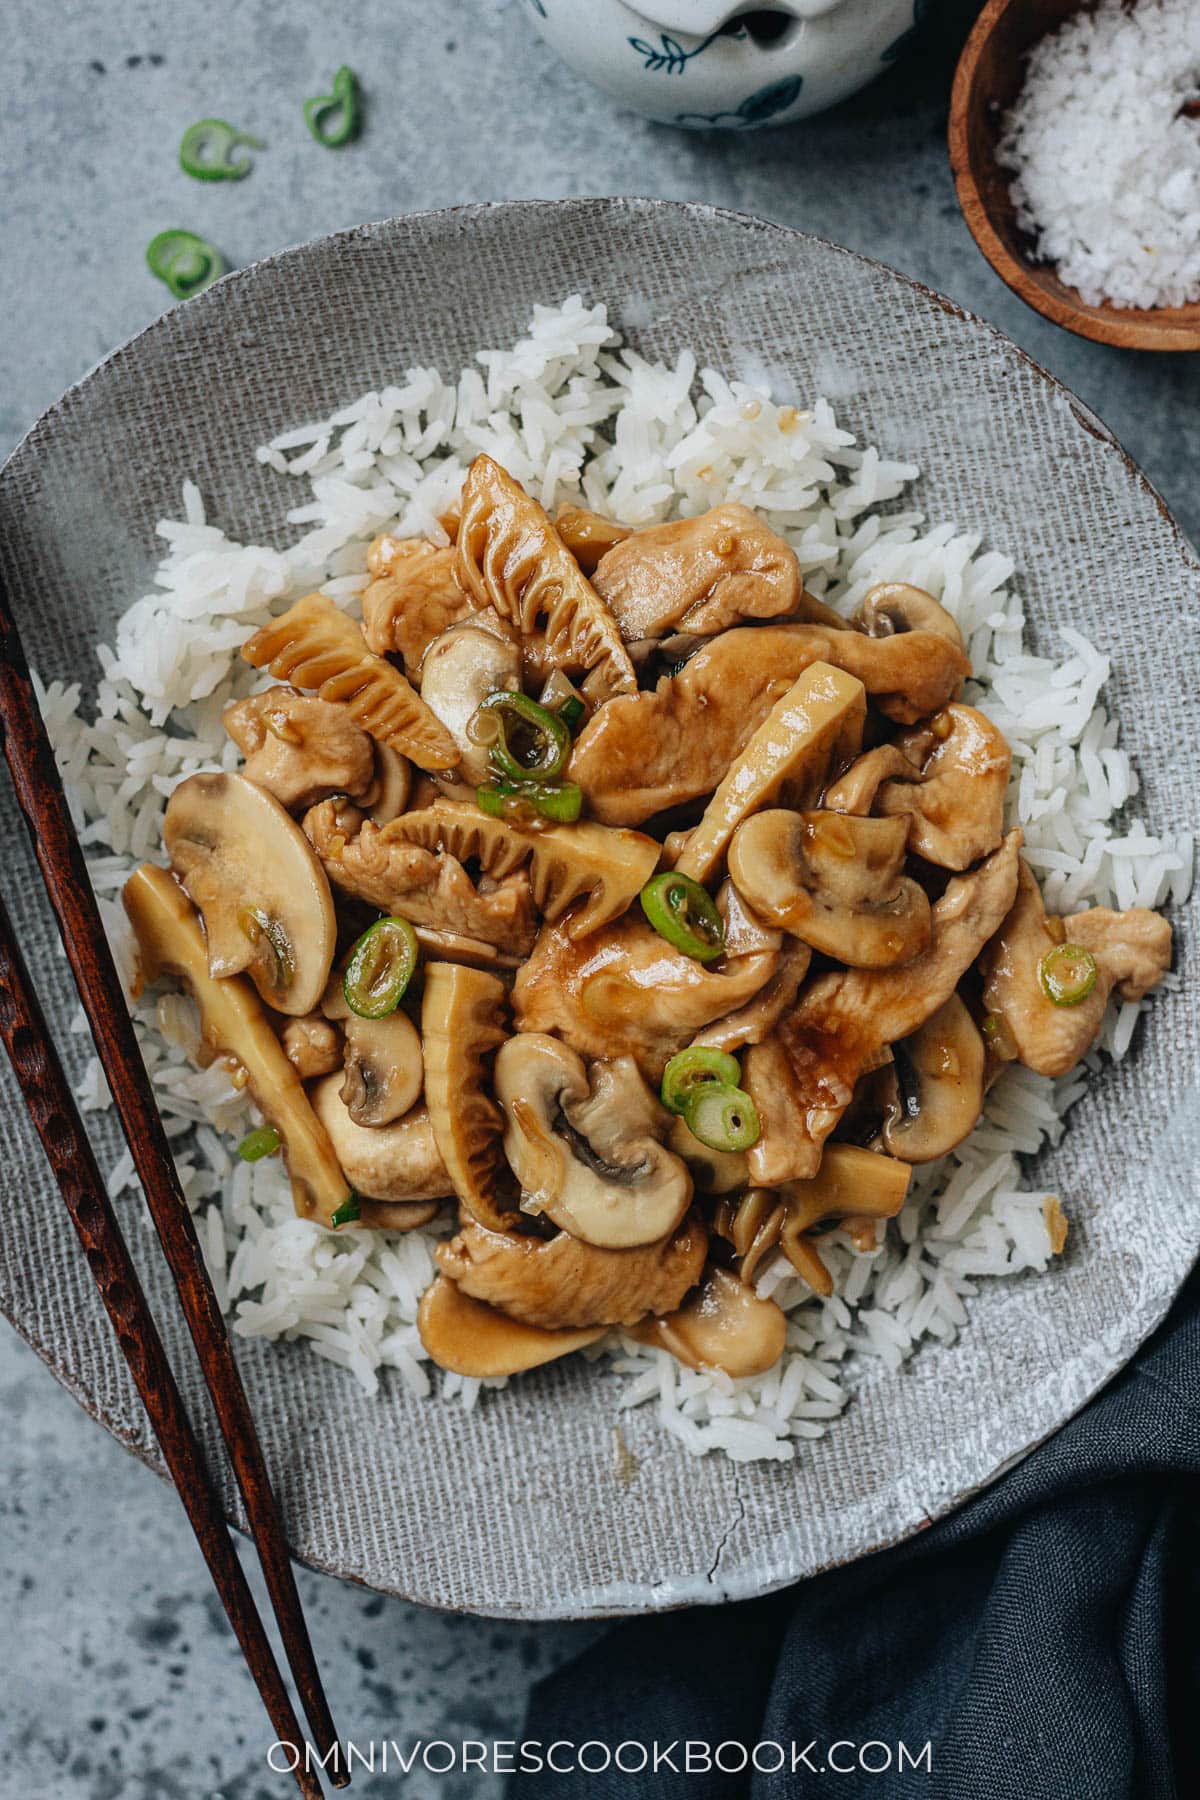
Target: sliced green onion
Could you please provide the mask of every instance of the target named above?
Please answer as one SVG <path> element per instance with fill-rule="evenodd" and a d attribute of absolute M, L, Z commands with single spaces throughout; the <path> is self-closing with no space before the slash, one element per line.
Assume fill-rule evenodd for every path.
<path fill-rule="evenodd" d="M 252 1163 L 276 1153 L 280 1147 L 281 1141 L 280 1135 L 275 1129 L 268 1127 L 259 1127 L 251 1130 L 238 1145 L 236 1153 L 241 1160 Z"/>
<path fill-rule="evenodd" d="M 585 702 L 578 696 L 569 696 L 558 710 L 559 716 L 573 734 L 583 718 L 585 710 Z"/>
<path fill-rule="evenodd" d="M 336 72 L 330 94 L 311 97 L 303 103 L 303 116 L 309 132 L 318 143 L 327 148 L 340 148 L 352 141 L 358 134 L 361 127 L 361 96 L 356 76 L 348 66 L 343 65 Z"/>
<path fill-rule="evenodd" d="M 700 1086 L 719 1085 L 736 1089 L 740 1079 L 740 1069 L 735 1057 L 712 1047 L 692 1046 L 676 1054 L 666 1065 L 661 1084 L 662 1104 L 675 1114 L 684 1114 L 692 1095 Z"/>
<path fill-rule="evenodd" d="M 1038 975 L 1041 986 L 1048 999 L 1057 1006 L 1068 1006 L 1078 1004 L 1092 992 L 1098 977 L 1097 963 L 1091 952 L 1081 945 L 1068 942 L 1056 946 L 1045 954 L 1038 964 Z"/>
<path fill-rule="evenodd" d="M 194 233 L 179 228 L 160 232 L 147 247 L 146 262 L 152 273 L 165 284 L 176 298 L 185 299 L 194 296 L 213 283 L 225 272 L 227 265 L 223 256 L 211 243 Z"/>
<path fill-rule="evenodd" d="M 694 959 L 705 962 L 718 958 L 724 951 L 724 924 L 709 893 L 698 883 L 686 875 L 668 871 L 654 876 L 641 891 L 640 900 L 645 915 L 656 931 L 675 948 Z"/>
<path fill-rule="evenodd" d="M 511 781 L 550 780 L 558 776 L 570 752 L 571 740 L 569 729 L 557 715 L 520 692 L 501 690 L 487 696 L 468 724 L 468 735 L 476 742 L 487 745 L 492 763 L 500 775 Z"/>
<path fill-rule="evenodd" d="M 248 175 L 253 165 L 253 158 L 235 156 L 239 149 L 263 149 L 262 142 L 222 119 L 207 118 L 190 125 L 184 133 L 179 150 L 180 167 L 192 178 L 206 181 L 239 180 Z"/>
<path fill-rule="evenodd" d="M 346 1199 L 332 1214 L 330 1218 L 330 1227 L 335 1230 L 344 1225 L 361 1220 L 361 1207 L 359 1197 L 352 1189 Z"/>
<path fill-rule="evenodd" d="M 378 1019 L 394 1011 L 404 995 L 417 965 L 418 943 L 412 925 L 405 918 L 393 916 L 376 921 L 357 941 L 352 950 L 343 979 L 343 990 L 346 1004 L 359 1018 Z"/>
<path fill-rule="evenodd" d="M 587 709 L 583 698 L 560 669 L 555 669 L 548 678 L 540 698 L 540 704 L 558 717 L 573 735 L 584 718 Z"/>
<path fill-rule="evenodd" d="M 291 943 L 282 927 L 263 910 L 255 906 L 243 905 L 236 914 L 239 927 L 261 955 L 264 951 L 271 964 L 270 986 L 280 993 L 289 986 L 295 974 L 295 962 Z"/>
<path fill-rule="evenodd" d="M 737 1087 L 702 1083 L 692 1090 L 683 1114 L 690 1132 L 710 1149 L 727 1152 L 746 1151 L 758 1141 L 761 1129 L 757 1111 L 751 1098 Z"/>
<path fill-rule="evenodd" d="M 582 805 L 582 791 L 576 783 L 523 781 L 519 782 L 498 782 L 476 788 L 476 803 L 483 812 L 519 827 L 531 824 L 539 819 L 555 823 L 572 823 L 579 819 Z"/>

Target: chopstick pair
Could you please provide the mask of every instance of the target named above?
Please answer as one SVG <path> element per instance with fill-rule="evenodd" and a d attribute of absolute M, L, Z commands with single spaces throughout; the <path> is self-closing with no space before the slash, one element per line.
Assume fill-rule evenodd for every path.
<path fill-rule="evenodd" d="M 315 1661 L 260 1440 L 149 1083 L 36 698 L 30 671 L 5 594 L 0 584 L 0 723 L 4 752 L 80 996 L 105 1067 L 119 1116 L 184 1312 L 238 1482 L 286 1654 L 318 1752 L 336 1787 L 350 1781 L 335 1752 L 336 1733 Z M 305 1764 L 302 1732 L 238 1558 L 204 1460 L 8 918 L 0 901 L 0 1033 L 121 1347 L 206 1562 L 278 1738 L 301 1751 L 295 1778 L 305 1800 L 321 1800 L 322 1786 Z"/>

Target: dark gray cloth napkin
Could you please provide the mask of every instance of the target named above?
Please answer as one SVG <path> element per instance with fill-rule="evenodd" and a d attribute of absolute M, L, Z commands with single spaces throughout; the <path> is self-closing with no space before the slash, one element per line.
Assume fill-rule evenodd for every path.
<path fill-rule="evenodd" d="M 616 1797 L 832 1795 L 890 1800 L 1189 1800 L 1200 1788 L 1200 1280 L 1193 1277 L 1163 1328 L 1088 1408 L 979 1497 L 904 1545 L 760 1601 L 641 1619 L 621 1625 L 534 1689 L 525 1726 L 525 1740 L 679 1746 L 657 1769 L 514 1776 L 510 1795 Z M 788 1763 L 781 1773 L 738 1773 L 682 1767 L 688 1741 L 785 1747 Z M 874 1774 L 856 1765 L 862 1745 L 885 1746 L 891 1763 Z M 814 1772 L 838 1744 L 831 1761 L 851 1772 Z M 872 1747 L 863 1760 L 882 1766 L 886 1750 Z M 764 1769 L 778 1758 L 764 1747 L 757 1758 Z M 731 1771 L 739 1753 L 727 1748 L 722 1759 Z M 808 1757 L 791 1768 L 793 1744 Z"/>

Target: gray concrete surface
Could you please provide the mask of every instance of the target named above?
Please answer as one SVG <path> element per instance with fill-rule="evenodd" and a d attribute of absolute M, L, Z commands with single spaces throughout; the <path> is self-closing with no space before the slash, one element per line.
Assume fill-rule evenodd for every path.
<path fill-rule="evenodd" d="M 943 142 L 949 75 L 972 0 L 942 0 L 927 47 L 839 111 L 780 135 L 689 137 L 625 116 L 554 61 L 528 28 L 522 0 L 360 0 L 343 9 L 315 0 L 227 0 L 167 8 L 148 0 L 6 0 L 6 94 L 0 129 L 0 447 L 5 451 L 57 393 L 169 301 L 144 268 L 144 246 L 158 229 L 184 224 L 214 239 L 234 264 L 366 218 L 484 198 L 629 192 L 714 201 L 816 231 L 897 266 L 996 322 L 1096 408 L 1145 468 L 1195 538 L 1200 532 L 1200 359 L 1123 354 L 1068 337 L 1023 308 L 979 258 L 956 208 Z M 25 1800 L 255 1800 L 290 1790 L 264 1763 L 269 1734 L 172 1495 L 77 1409 L 11 1331 L 0 1330 L 0 1589 L 8 1664 L 0 1693 L 0 1797 Z M 342 1731 L 361 1739 L 512 1735 L 533 1679 L 590 1639 L 595 1627 L 514 1627 L 433 1615 L 304 1573 L 303 1596 Z M 175 152 L 182 127 L 205 114 L 241 121 L 268 143 L 248 181 L 201 186 L 179 173 Z M 322 152 L 306 137 L 297 108 L 346 60 L 360 72 L 370 109 L 362 142 L 338 154 Z M 356 1779 L 364 1796 L 496 1794 L 498 1782 L 405 1780 L 393 1774 Z"/>

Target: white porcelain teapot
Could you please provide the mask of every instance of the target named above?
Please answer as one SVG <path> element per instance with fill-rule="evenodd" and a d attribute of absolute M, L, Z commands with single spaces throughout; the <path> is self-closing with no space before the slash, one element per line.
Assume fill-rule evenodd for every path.
<path fill-rule="evenodd" d="M 867 83 L 901 53 L 929 0 L 776 0 L 757 6 L 734 0 L 524 0 L 533 23 L 563 59 L 621 103 L 655 120 L 688 128 L 752 129 L 801 119 L 829 107 Z"/>

